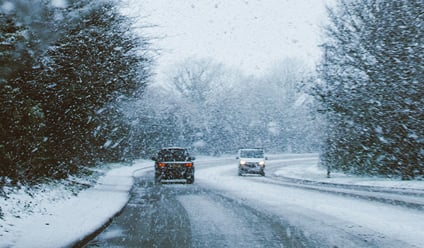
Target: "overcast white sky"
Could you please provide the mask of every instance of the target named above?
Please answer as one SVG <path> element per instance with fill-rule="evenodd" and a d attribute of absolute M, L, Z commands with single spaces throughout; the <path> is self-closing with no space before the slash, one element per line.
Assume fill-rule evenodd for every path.
<path fill-rule="evenodd" d="M 257 75 L 262 73 L 276 62 L 287 57 L 303 58 L 308 64 L 313 64 L 319 58 L 320 29 L 326 17 L 325 5 L 335 0 L 142 0 L 128 0 L 132 15 L 144 17 L 142 21 L 158 26 L 147 30 L 150 35 L 164 38 L 155 41 L 155 47 L 162 50 L 158 63 L 159 74 L 168 66 L 190 57 L 211 58 L 228 65 L 239 69 L 247 74 Z"/>

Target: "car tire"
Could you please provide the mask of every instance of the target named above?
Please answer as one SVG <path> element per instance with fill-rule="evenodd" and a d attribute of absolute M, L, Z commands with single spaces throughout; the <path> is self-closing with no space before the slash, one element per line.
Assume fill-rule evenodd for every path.
<path fill-rule="evenodd" d="M 242 176 L 243 175 L 241 170 L 238 171 L 238 176 Z"/>
<path fill-rule="evenodd" d="M 190 177 L 192 178 L 188 178 L 186 181 L 187 184 L 193 184 L 194 182 L 194 177 Z"/>
<path fill-rule="evenodd" d="M 154 179 L 155 183 L 161 183 L 161 180 L 160 175 L 155 175 Z"/>

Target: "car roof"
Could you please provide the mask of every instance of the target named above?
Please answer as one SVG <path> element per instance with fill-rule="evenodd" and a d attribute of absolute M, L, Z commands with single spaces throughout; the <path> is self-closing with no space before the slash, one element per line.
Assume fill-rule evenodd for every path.
<path fill-rule="evenodd" d="M 161 150 L 185 150 L 188 148 L 178 147 L 163 147 L 165 148 L 161 148 Z"/>
<path fill-rule="evenodd" d="M 239 149 L 239 151 L 244 150 L 265 150 L 262 148 L 241 148 L 243 149 Z"/>

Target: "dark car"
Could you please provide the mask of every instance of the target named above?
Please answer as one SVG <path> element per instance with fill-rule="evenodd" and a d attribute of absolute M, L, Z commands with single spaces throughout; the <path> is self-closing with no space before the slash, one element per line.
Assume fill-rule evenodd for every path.
<path fill-rule="evenodd" d="M 172 147 L 161 149 L 156 156 L 151 159 L 155 161 L 155 181 L 160 182 L 167 179 L 185 179 L 187 184 L 192 184 L 194 181 L 194 172 L 195 170 L 193 161 L 195 158 L 191 156 L 186 148 Z"/>

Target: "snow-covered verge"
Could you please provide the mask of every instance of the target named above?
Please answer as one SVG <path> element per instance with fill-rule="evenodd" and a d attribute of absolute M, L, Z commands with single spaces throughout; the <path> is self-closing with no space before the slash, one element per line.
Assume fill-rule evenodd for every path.
<path fill-rule="evenodd" d="M 330 178 L 327 178 L 327 169 L 317 166 L 318 162 L 318 155 L 310 157 L 309 162 L 302 161 L 302 163 L 295 163 L 291 158 L 287 163 L 285 159 L 280 160 L 281 155 L 274 155 L 275 164 L 284 165 L 273 173 L 276 176 L 282 176 L 292 178 L 300 179 L 323 182 L 343 184 L 356 185 L 377 186 L 395 188 L 411 188 L 424 189 L 424 180 L 402 180 L 399 178 L 392 178 L 364 176 L 359 176 L 349 175 L 339 172 L 331 172 Z"/>
<path fill-rule="evenodd" d="M 41 247 L 45 248 L 52 247 L 62 247 L 71 246 L 87 235 L 91 234 L 98 229 L 123 208 L 129 199 L 129 192 L 133 183 L 133 173 L 138 170 L 152 163 L 140 160 L 131 165 L 117 164 L 105 167 L 104 175 L 97 178 L 96 182 L 87 181 L 94 186 L 77 192 L 68 188 L 66 184 L 49 184 L 36 190 L 29 191 L 24 189 L 10 193 L 6 199 L 1 196 L 0 200 L 3 216 L 0 220 L 0 247 Z"/>

